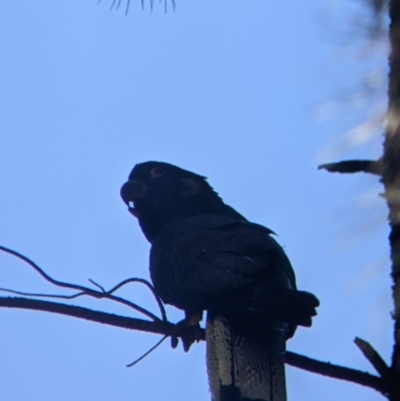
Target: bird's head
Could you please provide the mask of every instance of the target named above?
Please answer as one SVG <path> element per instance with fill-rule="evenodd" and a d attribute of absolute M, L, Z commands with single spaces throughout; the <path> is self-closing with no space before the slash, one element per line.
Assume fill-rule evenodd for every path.
<path fill-rule="evenodd" d="M 179 215 L 194 212 L 210 212 L 224 204 L 222 200 L 208 183 L 205 177 L 199 175 L 164 162 L 149 161 L 135 166 L 131 172 L 127 182 L 122 186 L 120 194 L 130 213 L 137 218 L 146 238 L 151 242 L 154 237 L 163 226 Z"/>

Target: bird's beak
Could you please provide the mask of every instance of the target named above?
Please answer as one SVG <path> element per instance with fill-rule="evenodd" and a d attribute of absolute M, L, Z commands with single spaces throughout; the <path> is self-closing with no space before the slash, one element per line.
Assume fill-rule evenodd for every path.
<path fill-rule="evenodd" d="M 135 202 L 139 199 L 143 197 L 147 191 L 147 185 L 140 181 L 136 180 L 129 180 L 121 187 L 120 194 L 123 201 L 128 207 L 129 212 L 138 218 L 138 212 L 135 208 Z"/>

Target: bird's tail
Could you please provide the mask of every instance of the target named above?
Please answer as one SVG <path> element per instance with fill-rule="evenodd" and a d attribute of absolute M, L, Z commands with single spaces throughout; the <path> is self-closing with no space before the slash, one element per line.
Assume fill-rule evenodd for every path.
<path fill-rule="evenodd" d="M 280 345 L 272 338 L 268 341 L 261 342 L 245 336 L 233 327 L 228 318 L 221 316 L 208 317 L 206 329 L 207 357 L 207 366 L 210 388 L 213 401 L 286 401 L 286 389 L 284 365 L 284 338 Z"/>

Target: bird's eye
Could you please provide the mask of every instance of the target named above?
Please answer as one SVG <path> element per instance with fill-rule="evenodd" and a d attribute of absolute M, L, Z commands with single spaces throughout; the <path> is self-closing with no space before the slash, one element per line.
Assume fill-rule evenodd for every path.
<path fill-rule="evenodd" d="M 150 170 L 150 174 L 151 178 L 157 178 L 161 177 L 165 175 L 165 173 L 162 169 L 155 167 Z"/>

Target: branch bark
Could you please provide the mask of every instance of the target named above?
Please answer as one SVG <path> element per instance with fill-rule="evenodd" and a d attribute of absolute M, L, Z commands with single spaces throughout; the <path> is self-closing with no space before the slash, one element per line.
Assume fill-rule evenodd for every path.
<path fill-rule="evenodd" d="M 391 260 L 392 264 L 391 269 L 391 274 L 393 282 L 392 291 L 394 306 L 394 342 L 391 367 L 396 385 L 395 392 L 391 398 L 394 401 L 400 401 L 400 0 L 390 0 L 389 7 L 390 26 L 389 27 L 389 36 L 391 47 L 391 52 L 389 58 L 389 80 L 388 93 L 389 97 L 388 114 L 388 124 L 385 135 L 383 155 L 383 171 L 382 180 L 385 190 L 384 194 L 388 204 L 389 212 L 388 218 L 390 229 L 389 239 Z"/>
<path fill-rule="evenodd" d="M 20 309 L 41 311 L 59 314 L 76 318 L 127 329 L 135 330 L 157 334 L 170 335 L 175 325 L 160 320 L 150 321 L 113 314 L 100 311 L 96 311 L 88 308 L 72 305 L 63 304 L 54 302 L 16 297 L 0 297 L 0 307 L 15 308 Z"/>
<path fill-rule="evenodd" d="M 387 389 L 380 377 L 354 369 L 332 364 L 329 362 L 325 362 L 314 359 L 288 351 L 285 356 L 285 362 L 289 365 L 297 367 L 304 370 L 337 379 L 351 382 L 375 389 L 385 395 L 387 394 Z"/>
<path fill-rule="evenodd" d="M 318 169 L 324 169 L 329 172 L 348 173 L 353 173 L 362 172 L 374 174 L 380 176 L 382 173 L 382 166 L 380 161 L 368 160 L 349 160 L 340 162 L 321 164 L 323 165 L 318 166 Z"/>

